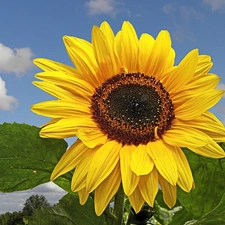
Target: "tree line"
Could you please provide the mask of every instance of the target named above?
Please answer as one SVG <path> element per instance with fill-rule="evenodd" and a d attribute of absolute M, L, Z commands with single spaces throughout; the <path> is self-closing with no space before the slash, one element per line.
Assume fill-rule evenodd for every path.
<path fill-rule="evenodd" d="M 3 214 L 0 215 L 0 225 L 22 225 L 27 224 L 26 216 L 27 217 L 32 216 L 34 212 L 35 209 L 38 209 L 42 207 L 50 207 L 51 205 L 43 195 L 31 195 L 26 201 L 22 210 L 23 211 L 13 212 L 7 212 Z"/>

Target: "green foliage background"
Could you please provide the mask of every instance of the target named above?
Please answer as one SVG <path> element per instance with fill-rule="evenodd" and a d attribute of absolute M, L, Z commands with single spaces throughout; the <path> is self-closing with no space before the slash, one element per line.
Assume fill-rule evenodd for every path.
<path fill-rule="evenodd" d="M 36 186 L 49 181 L 50 176 L 53 169 L 67 148 L 67 144 L 64 140 L 48 139 L 43 139 L 39 137 L 39 128 L 25 124 L 11 124 L 5 123 L 0 126 L 0 192 L 10 192 L 30 189 Z M 154 218 L 162 224 L 181 225 L 189 225 L 193 224 L 198 225 L 225 225 L 225 159 L 212 159 L 200 156 L 193 153 L 187 149 L 184 149 L 192 170 L 195 181 L 196 188 L 189 193 L 185 193 L 180 188 L 178 191 L 178 200 L 176 206 L 182 206 L 182 210 L 175 212 L 168 209 L 164 203 L 161 191 L 160 190 L 156 198 L 158 210 Z M 72 175 L 72 171 L 56 179 L 55 183 L 68 192 L 68 194 L 62 198 L 57 206 L 48 208 L 43 208 L 36 210 L 33 216 L 29 218 L 29 225 L 46 224 L 62 224 L 70 225 L 105 224 L 105 215 L 98 217 L 94 214 L 93 200 L 90 196 L 86 204 L 82 207 L 79 203 L 78 196 L 70 191 L 70 182 Z M 165 211 L 167 216 L 164 219 L 162 216 Z M 220 145 L 225 149 L 225 144 Z"/>

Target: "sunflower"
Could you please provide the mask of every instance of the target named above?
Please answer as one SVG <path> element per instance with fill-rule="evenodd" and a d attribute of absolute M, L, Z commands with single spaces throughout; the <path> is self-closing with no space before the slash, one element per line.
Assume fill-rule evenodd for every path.
<path fill-rule="evenodd" d="M 46 59 L 35 59 L 34 63 L 44 71 L 36 74 L 36 78 L 42 80 L 32 82 L 38 87 L 52 95 L 57 99 L 36 104 L 32 106 L 32 111 L 41 115 L 52 118 L 40 131 L 40 136 L 44 138 L 65 138 L 77 136 L 77 141 L 67 150 L 53 170 L 51 181 L 75 168 L 71 183 L 71 191 L 78 192 L 81 204 L 85 203 L 89 194 L 94 191 L 95 210 L 97 215 L 101 214 L 118 190 L 121 183 L 124 191 L 135 211 L 139 212 L 145 201 L 152 207 L 160 184 L 163 194 L 164 201 L 169 207 L 173 207 L 176 201 L 176 195 L 177 185 L 186 192 L 190 192 L 194 185 L 193 177 L 188 161 L 181 148 L 184 147 L 196 153 L 207 157 L 220 158 L 225 156 L 223 149 L 216 142 L 225 142 L 225 128 L 215 115 L 208 110 L 222 98 L 224 91 L 216 89 L 220 79 L 217 75 L 208 73 L 212 66 L 211 58 L 207 55 L 199 55 L 197 48 L 191 51 L 180 61 L 179 65 L 174 66 L 175 52 L 171 46 L 171 39 L 168 31 L 162 30 L 155 39 L 145 32 L 139 39 L 131 23 L 124 22 L 120 31 L 115 35 L 107 22 L 103 22 L 100 27 L 94 26 L 92 32 L 92 42 L 69 36 L 64 36 L 64 42 L 69 55 L 76 68 Z"/>

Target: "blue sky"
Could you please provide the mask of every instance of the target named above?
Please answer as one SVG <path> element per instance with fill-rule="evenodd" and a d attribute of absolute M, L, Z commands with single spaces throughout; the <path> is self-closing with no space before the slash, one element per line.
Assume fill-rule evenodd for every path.
<path fill-rule="evenodd" d="M 26 123 L 38 126 L 48 121 L 48 119 L 34 114 L 30 111 L 30 106 L 35 103 L 42 101 L 51 99 L 51 97 L 31 84 L 34 79 L 34 74 L 41 71 L 33 65 L 32 60 L 37 57 L 47 58 L 67 64 L 72 65 L 66 52 L 62 40 L 63 35 L 70 35 L 82 38 L 90 41 L 92 26 L 101 24 L 104 20 L 108 21 L 115 32 L 119 30 L 124 20 L 130 21 L 134 26 L 139 36 L 144 32 L 150 33 L 154 38 L 162 28 L 169 30 L 171 34 L 173 42 L 173 46 L 176 52 L 176 64 L 191 50 L 195 48 L 199 48 L 200 54 L 207 54 L 211 56 L 214 63 L 211 73 L 217 73 L 221 78 L 220 88 L 225 89 L 225 31 L 223 24 L 225 20 L 225 0 L 208 0 L 170 1 L 166 0 L 156 1 L 143 0 L 139 1 L 135 0 L 55 0 L 43 1 L 45 0 L 33 1 L 24 0 L 16 1 L 9 0 L 1 2 L 0 15 L 0 123 L 7 122 L 11 122 Z M 21 210 L 24 202 L 31 195 L 31 191 L 11 194 L 0 194 L 0 202 L 4 202 L 3 206 L 0 206 L 0 214 L 9 211 Z M 56 189 L 50 184 L 39 187 L 35 193 L 46 191 L 44 195 L 52 201 L 57 201 L 58 197 L 63 194 L 59 189 Z M 225 115 L 224 98 L 214 107 L 213 111 L 225 124 Z M 53 189 L 61 194 L 51 197 Z"/>

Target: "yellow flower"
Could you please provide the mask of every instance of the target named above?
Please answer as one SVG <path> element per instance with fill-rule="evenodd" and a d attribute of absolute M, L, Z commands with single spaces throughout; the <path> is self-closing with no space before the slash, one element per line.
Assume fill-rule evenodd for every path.
<path fill-rule="evenodd" d="M 178 184 L 185 192 L 190 192 L 194 185 L 191 169 L 181 147 L 186 147 L 197 154 L 214 158 L 220 158 L 225 156 L 223 149 L 216 142 L 225 142 L 225 128 L 217 118 L 208 110 L 222 98 L 224 91 L 215 89 L 220 79 L 217 75 L 208 73 L 212 66 L 211 57 L 199 54 L 197 48 L 188 53 L 178 65 L 174 66 L 175 52 L 171 46 L 170 32 L 163 30 L 159 33 L 156 39 L 144 32 L 139 39 L 132 25 L 128 22 L 124 22 L 120 31 L 115 36 L 109 24 L 104 21 L 100 27 L 94 26 L 92 32 L 92 44 L 80 38 L 65 36 L 64 41 L 68 53 L 76 68 L 46 59 L 37 59 L 33 62 L 44 71 L 35 75 L 40 80 L 32 83 L 58 99 L 34 104 L 31 110 L 38 114 L 53 118 L 50 122 L 44 125 L 40 133 L 41 137 L 48 138 L 65 138 L 77 136 L 78 140 L 65 152 L 52 173 L 51 180 L 75 168 L 71 184 L 72 191 L 78 192 L 81 204 L 85 203 L 90 192 L 94 192 L 95 209 L 98 216 L 102 213 L 117 191 L 122 180 L 123 189 L 135 211 L 139 211 L 145 201 L 152 207 L 160 184 L 164 197 L 164 201 L 169 207 L 173 207 L 176 201 L 176 190 Z"/>

